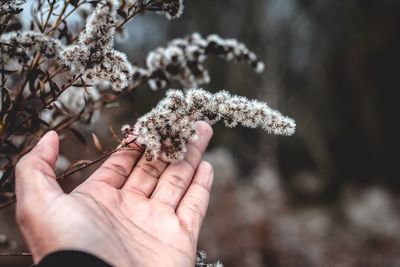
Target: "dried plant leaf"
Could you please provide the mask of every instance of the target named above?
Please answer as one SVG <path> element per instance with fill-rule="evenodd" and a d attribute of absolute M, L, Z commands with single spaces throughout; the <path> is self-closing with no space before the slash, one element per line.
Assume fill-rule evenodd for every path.
<path fill-rule="evenodd" d="M 122 142 L 111 125 L 110 124 L 109 129 L 111 134 L 114 139 L 119 143 L 120 143 Z"/>
<path fill-rule="evenodd" d="M 97 150 L 101 153 L 103 152 L 103 150 L 99 139 L 96 134 L 92 132 L 92 136 L 94 144 Z"/>

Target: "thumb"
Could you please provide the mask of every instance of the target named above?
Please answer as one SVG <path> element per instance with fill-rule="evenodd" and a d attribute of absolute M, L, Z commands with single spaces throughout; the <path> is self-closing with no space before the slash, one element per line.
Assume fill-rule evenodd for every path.
<path fill-rule="evenodd" d="M 55 165 L 59 152 L 59 137 L 55 131 L 49 131 L 42 137 L 36 146 L 17 163 L 15 174 L 16 184 L 16 194 L 18 201 L 28 200 L 29 202 L 33 200 L 39 200 L 44 197 L 46 198 L 52 195 L 62 193 L 62 190 L 56 180 L 56 176 L 54 170 Z"/>

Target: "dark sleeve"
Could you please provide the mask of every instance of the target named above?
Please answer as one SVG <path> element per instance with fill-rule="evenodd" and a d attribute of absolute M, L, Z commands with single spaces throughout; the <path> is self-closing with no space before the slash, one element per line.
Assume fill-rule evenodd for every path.
<path fill-rule="evenodd" d="M 64 251 L 60 251 L 54 252 L 46 256 L 40 261 L 36 267 L 113 267 L 101 259 L 95 256 L 85 252 L 79 251 L 66 250 Z"/>

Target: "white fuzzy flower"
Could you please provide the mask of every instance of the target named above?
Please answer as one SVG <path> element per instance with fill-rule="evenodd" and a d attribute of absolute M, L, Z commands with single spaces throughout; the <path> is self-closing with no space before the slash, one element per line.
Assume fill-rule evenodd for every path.
<path fill-rule="evenodd" d="M 56 38 L 52 38 L 42 33 L 33 31 L 17 31 L 4 34 L 0 36 L 0 42 L 8 45 L 2 45 L 2 50 L 7 59 L 16 59 L 23 62 L 27 62 L 32 56 L 35 51 L 37 51 L 41 53 L 48 58 L 52 58 L 58 55 L 64 48 L 60 41 Z"/>
<path fill-rule="evenodd" d="M 247 49 L 245 45 L 233 39 L 224 39 L 214 34 L 204 38 L 198 33 L 195 33 L 183 39 L 174 39 L 165 47 L 160 47 L 149 53 L 146 59 L 146 69 L 149 73 L 148 80 L 150 87 L 154 90 L 166 87 L 170 81 L 177 81 L 182 84 L 185 88 L 191 88 L 210 83 L 210 76 L 208 70 L 204 67 L 203 63 L 209 55 L 215 55 L 223 58 L 229 61 L 234 60 L 241 62 L 246 62 L 252 66 L 257 73 L 261 73 L 264 69 L 264 63 L 260 62 L 254 53 Z"/>
<path fill-rule="evenodd" d="M 65 65 L 70 66 L 72 70 L 82 73 L 84 79 L 89 83 L 106 85 L 110 87 L 115 91 L 120 91 L 127 88 L 134 72 L 134 68 L 128 60 L 125 54 L 117 51 L 113 49 L 113 37 L 115 33 L 115 20 L 116 12 L 112 2 L 106 1 L 100 1 L 94 12 L 88 17 L 85 28 L 80 35 L 77 43 L 67 47 L 60 55 L 60 59 Z"/>
<path fill-rule="evenodd" d="M 198 251 L 197 253 L 195 267 L 223 267 L 223 264 L 219 261 L 215 263 L 205 263 L 207 256 L 206 252 L 202 251 Z"/>
<path fill-rule="evenodd" d="M 150 10 L 158 11 L 161 14 L 165 14 L 166 17 L 170 20 L 172 20 L 178 18 L 183 14 L 184 8 L 184 1 L 182 0 L 153 0 L 153 2 L 149 9 Z"/>
<path fill-rule="evenodd" d="M 174 162 L 182 160 L 186 151 L 186 144 L 195 137 L 196 132 L 195 121 L 204 120 L 212 124 L 222 120 L 226 127 L 234 127 L 240 124 L 246 127 L 255 128 L 259 127 L 270 133 L 281 135 L 293 135 L 296 125 L 293 119 L 284 116 L 277 111 L 273 110 L 265 103 L 240 96 L 232 96 L 228 92 L 224 91 L 212 94 L 202 89 L 191 89 L 184 93 L 178 90 L 168 90 L 166 96 L 152 111 L 139 118 L 132 131 L 137 136 L 137 141 L 145 147 L 145 155 L 148 160 L 160 158 L 165 161 L 170 162 Z"/>

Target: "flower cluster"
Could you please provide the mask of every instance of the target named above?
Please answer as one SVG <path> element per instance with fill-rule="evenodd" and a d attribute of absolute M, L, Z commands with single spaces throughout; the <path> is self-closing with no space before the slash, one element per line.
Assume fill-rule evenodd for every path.
<path fill-rule="evenodd" d="M 2 3 L 0 3 L 0 16 L 7 14 L 17 14 L 21 12 L 22 10 L 23 9 L 18 6 L 20 6 L 26 2 L 26 0 L 2 0 Z"/>
<path fill-rule="evenodd" d="M 184 6 L 184 1 L 182 0 L 154 0 L 148 10 L 153 10 L 157 11 L 162 14 L 166 14 L 164 15 L 170 20 L 172 20 L 178 18 L 183 14 Z"/>
<path fill-rule="evenodd" d="M 133 74 L 133 68 L 131 64 L 124 53 L 119 52 L 113 49 L 113 38 L 115 31 L 115 20 L 116 12 L 112 2 L 102 1 L 98 3 L 94 12 L 88 17 L 85 28 L 79 37 L 77 44 L 69 46 L 60 54 L 60 58 L 65 65 L 69 66 L 74 70 L 83 73 L 83 77 L 87 82 L 97 84 L 102 83 L 107 85 L 116 91 L 120 91 L 128 87 L 130 78 Z"/>
<path fill-rule="evenodd" d="M 215 34 L 209 36 L 204 39 L 198 32 L 182 39 L 174 39 L 165 47 L 160 47 L 149 53 L 146 59 L 146 68 L 134 68 L 133 82 L 136 84 L 148 79 L 149 86 L 154 90 L 167 87 L 169 81 L 178 81 L 186 88 L 192 88 L 201 86 L 210 82 L 210 77 L 208 71 L 203 64 L 209 55 L 215 55 L 229 61 L 234 60 L 241 62 L 245 62 L 251 65 L 258 74 L 264 70 L 264 63 L 259 60 L 254 52 L 251 51 L 243 44 L 234 39 L 223 39 Z"/>
<path fill-rule="evenodd" d="M 186 143 L 190 140 L 196 139 L 196 130 L 195 121 L 204 120 L 211 124 L 215 123 L 222 120 L 226 127 L 234 127 L 240 124 L 243 126 L 253 128 L 259 127 L 270 133 L 281 135 L 293 135 L 296 126 L 294 120 L 284 116 L 277 111 L 273 110 L 265 103 L 239 96 L 232 96 L 228 92 L 224 91 L 212 94 L 202 89 L 190 89 L 185 93 L 178 90 L 169 90 L 165 98 L 151 111 L 139 119 L 133 128 L 126 126 L 123 127 L 124 134 L 132 133 L 137 138 L 137 142 L 141 144 L 145 147 L 145 155 L 148 160 L 151 160 L 160 158 L 167 162 L 174 162 L 182 160 L 186 151 Z"/>
<path fill-rule="evenodd" d="M 219 261 L 215 263 L 209 264 L 211 263 L 205 263 L 206 258 L 207 260 L 207 256 L 206 252 L 202 251 L 198 251 L 197 254 L 196 259 L 196 263 L 195 267 L 223 267 L 223 264 Z"/>
<path fill-rule="evenodd" d="M 2 49 L 2 53 L 5 57 L 4 60 L 7 61 L 10 59 L 16 59 L 19 61 L 24 63 L 28 62 L 34 52 L 37 51 L 48 58 L 52 58 L 58 55 L 62 51 L 63 47 L 61 43 L 58 39 L 52 38 L 40 32 L 28 31 L 23 32 L 19 31 L 4 34 L 0 36 L 0 40 Z"/>

